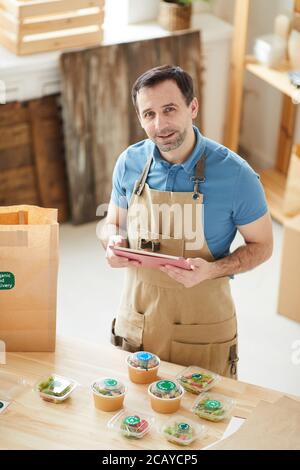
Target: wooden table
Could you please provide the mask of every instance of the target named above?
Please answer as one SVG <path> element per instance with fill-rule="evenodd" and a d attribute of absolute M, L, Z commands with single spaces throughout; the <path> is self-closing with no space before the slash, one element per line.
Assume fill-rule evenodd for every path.
<path fill-rule="evenodd" d="M 137 385 L 129 382 L 125 360 L 127 353 L 107 344 L 100 346 L 69 338 L 58 338 L 56 353 L 7 353 L 7 365 L 0 366 L 1 370 L 14 373 L 25 378 L 30 384 L 26 392 L 14 400 L 4 413 L 0 414 L 0 449 L 98 449 L 113 450 L 117 449 L 172 450 L 184 449 L 166 441 L 158 434 L 157 427 L 169 417 L 152 411 L 147 393 L 147 385 Z M 91 392 L 89 387 L 92 381 L 102 376 L 116 376 L 128 384 L 128 393 L 125 399 L 125 405 L 137 410 L 151 412 L 155 417 L 155 423 L 149 434 L 139 440 L 127 439 L 107 429 L 106 424 L 115 413 L 106 413 L 95 409 Z M 237 404 L 233 411 L 233 415 L 247 418 L 260 400 L 274 402 L 281 397 L 282 393 L 224 378 L 213 390 L 235 398 Z M 68 400 L 58 405 L 43 401 L 32 389 L 35 381 L 52 372 L 77 380 L 81 385 Z M 195 396 L 187 392 L 183 399 L 180 414 L 207 425 L 207 437 L 193 443 L 188 449 L 200 449 L 221 438 L 229 420 L 217 424 L 201 420 L 190 411 Z M 183 367 L 178 365 L 162 362 L 159 377 L 172 379 Z"/>

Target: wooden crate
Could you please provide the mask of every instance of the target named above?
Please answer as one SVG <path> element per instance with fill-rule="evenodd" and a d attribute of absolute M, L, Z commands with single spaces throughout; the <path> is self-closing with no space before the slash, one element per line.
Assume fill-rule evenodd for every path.
<path fill-rule="evenodd" d="M 23 55 L 69 48 L 76 48 L 101 44 L 103 36 L 102 26 L 104 17 L 104 0 L 0 0 L 0 43 L 16 54 Z"/>
<path fill-rule="evenodd" d="M 18 102 L 0 105 L 0 206 L 20 204 L 29 204 L 57 208 L 59 223 L 69 219 L 68 188 L 65 165 L 60 103 L 57 96 L 54 95 L 22 103 Z"/>

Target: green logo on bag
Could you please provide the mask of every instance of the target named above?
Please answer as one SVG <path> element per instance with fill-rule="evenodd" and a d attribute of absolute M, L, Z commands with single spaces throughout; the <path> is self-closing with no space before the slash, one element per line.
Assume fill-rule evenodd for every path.
<path fill-rule="evenodd" d="M 0 290 L 8 290 L 12 289 L 15 285 L 15 277 L 13 273 L 9 272 L 0 272 Z"/>

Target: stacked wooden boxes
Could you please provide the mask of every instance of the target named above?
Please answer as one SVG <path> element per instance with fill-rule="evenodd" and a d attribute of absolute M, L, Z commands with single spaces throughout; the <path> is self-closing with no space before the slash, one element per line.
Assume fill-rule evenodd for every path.
<path fill-rule="evenodd" d="M 58 209 L 58 218 L 60 222 L 67 220 L 69 216 L 67 182 L 65 167 L 61 113 L 60 104 L 57 95 L 46 97 L 22 103 L 17 102 L 0 105 L 0 206 L 19 204 L 29 204 Z"/>
<path fill-rule="evenodd" d="M 100 44 L 103 36 L 102 27 L 104 16 L 104 0 L 0 0 L 0 43 L 16 54 L 21 55 L 72 48 L 91 46 Z"/>

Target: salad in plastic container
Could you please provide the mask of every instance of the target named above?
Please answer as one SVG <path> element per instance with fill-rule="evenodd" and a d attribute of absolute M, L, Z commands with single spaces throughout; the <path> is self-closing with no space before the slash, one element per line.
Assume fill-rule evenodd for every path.
<path fill-rule="evenodd" d="M 141 412 L 137 412 L 133 410 L 129 409 L 123 409 L 108 422 L 108 428 L 113 430 L 125 437 L 139 439 L 144 437 L 150 430 L 154 422 L 154 417 L 147 413 Z"/>
<path fill-rule="evenodd" d="M 40 396 L 43 400 L 58 404 L 62 402 L 68 398 L 78 385 L 79 384 L 75 381 L 55 374 L 51 374 L 40 381 L 36 384 L 34 390 L 39 393 Z"/>
<path fill-rule="evenodd" d="M 178 383 L 170 380 L 160 380 L 151 384 L 148 388 L 148 393 L 150 397 L 151 401 L 151 405 L 154 410 L 161 413 L 171 413 L 175 412 L 179 409 L 181 400 L 184 394 L 184 390 L 182 386 Z"/>
<path fill-rule="evenodd" d="M 119 409 L 123 406 L 124 398 L 125 398 L 126 388 L 124 384 L 116 378 L 105 377 L 97 380 L 92 383 L 91 387 L 94 397 L 95 407 L 103 411 L 115 411 Z"/>
<path fill-rule="evenodd" d="M 186 391 L 197 394 L 207 391 L 213 387 L 221 378 L 219 375 L 205 369 L 195 366 L 190 366 L 179 373 L 176 377 L 179 383 L 184 387 Z"/>
<path fill-rule="evenodd" d="M 204 392 L 197 397 L 192 408 L 192 410 L 195 414 L 201 418 L 208 420 L 217 422 L 227 418 L 235 404 L 235 401 L 228 397 L 217 393 Z"/>
<path fill-rule="evenodd" d="M 160 431 L 163 436 L 169 441 L 179 445 L 188 446 L 197 439 L 205 435 L 205 426 L 201 425 L 190 420 L 183 416 L 177 415 L 171 418 L 162 426 Z"/>
<path fill-rule="evenodd" d="M 160 363 L 159 357 L 149 352 L 145 351 L 138 351 L 127 356 L 126 361 L 128 368 L 129 377 L 132 382 L 142 384 L 150 383 L 156 380 Z"/>

